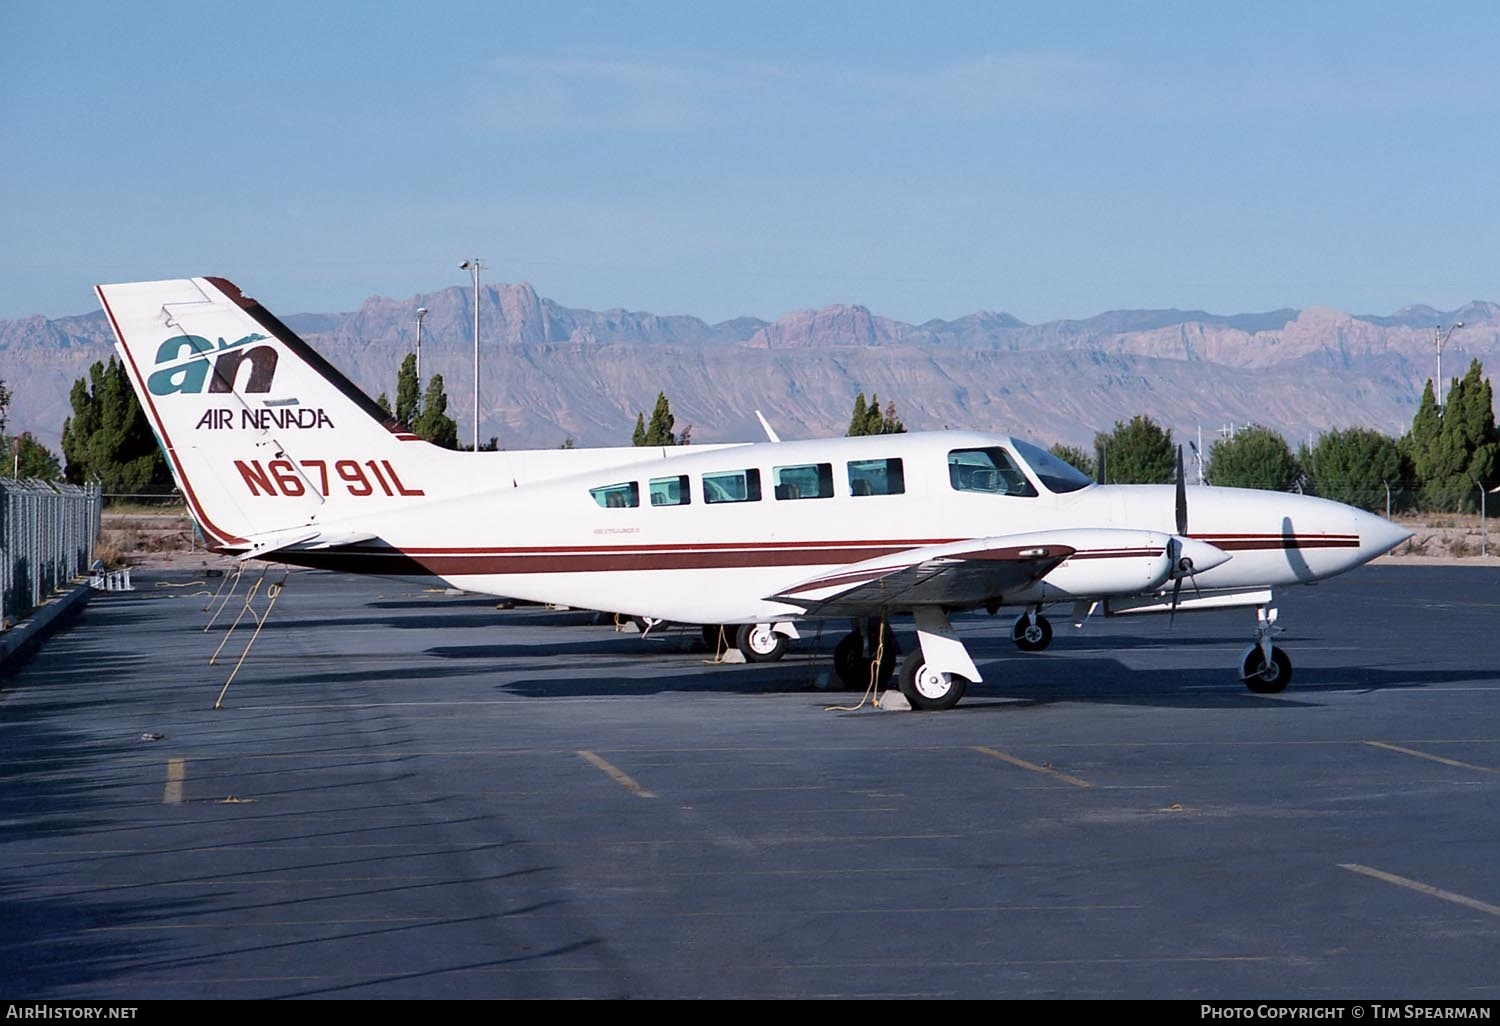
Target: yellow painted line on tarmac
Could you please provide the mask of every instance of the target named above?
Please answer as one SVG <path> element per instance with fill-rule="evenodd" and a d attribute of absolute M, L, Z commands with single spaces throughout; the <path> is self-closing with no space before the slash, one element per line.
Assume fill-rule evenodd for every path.
<path fill-rule="evenodd" d="M 1363 743 L 1371 746 L 1435 762 L 1454 767 L 1474 770 L 1489 773 L 1495 773 L 1496 769 L 1455 760 L 1384 742 L 1367 740 Z"/>
<path fill-rule="evenodd" d="M 1402 887 L 1424 894 L 1496 916 L 1500 916 L 1500 907 L 1463 895 L 1448 891 L 1414 880 L 1358 864 L 1339 864 L 1340 868 Z"/>
<path fill-rule="evenodd" d="M 980 753 L 1005 762 L 1015 766 L 1035 772 L 1052 776 L 1060 780 L 1081 788 L 1092 788 L 1092 784 L 1079 778 L 1060 772 L 1050 767 L 1032 763 L 985 746 L 975 746 L 974 750 Z"/>
<path fill-rule="evenodd" d="M 653 798 L 657 797 L 654 793 L 646 789 L 631 777 L 615 766 L 592 751 L 584 750 L 579 750 L 577 754 L 603 772 L 620 785 L 637 796 L 643 798 Z"/>
<path fill-rule="evenodd" d="M 183 802 L 183 788 L 185 776 L 185 760 L 181 758 L 174 758 L 167 761 L 166 776 L 162 800 L 164 804 L 179 804 Z"/>

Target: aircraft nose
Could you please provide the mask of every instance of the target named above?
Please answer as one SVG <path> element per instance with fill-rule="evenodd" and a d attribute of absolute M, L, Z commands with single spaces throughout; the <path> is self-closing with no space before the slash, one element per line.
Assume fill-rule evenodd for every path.
<path fill-rule="evenodd" d="M 1411 537 L 1413 532 L 1398 524 L 1372 513 L 1362 513 L 1357 522 L 1360 554 L 1367 560 L 1375 558 L 1390 551 Z"/>

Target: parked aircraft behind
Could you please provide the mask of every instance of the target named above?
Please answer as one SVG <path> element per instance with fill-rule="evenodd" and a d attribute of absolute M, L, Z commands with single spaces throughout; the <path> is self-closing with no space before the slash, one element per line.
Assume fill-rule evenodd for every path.
<path fill-rule="evenodd" d="M 1097 607 L 1110 614 L 1234 607 L 1257 609 L 1255 637 L 1241 656 L 1239 674 L 1254 691 L 1279 692 L 1291 678 L 1291 660 L 1274 644 L 1273 590 L 1346 572 L 1393 548 L 1410 533 L 1368 512 L 1309 496 L 1213 487 L 1101 485 L 1036 446 L 1010 436 L 962 431 L 683 447 L 456 452 L 435 447 L 405 430 L 265 308 L 220 277 L 97 286 L 123 361 L 197 523 L 213 549 L 251 559 L 377 575 L 437 578 L 463 590 L 686 623 L 765 626 L 774 633 L 806 619 L 849 619 L 858 624 L 912 615 L 920 644 L 900 666 L 900 689 L 917 709 L 952 707 L 981 675 L 948 619 L 955 610 L 1020 608 L 1015 634 L 1022 647 L 1043 647 L 1051 632 L 1041 610 L 1066 603 L 1079 621 Z M 837 644 L 833 660 L 840 679 L 858 686 L 892 671 L 896 646 L 888 630 L 854 629 Z"/>

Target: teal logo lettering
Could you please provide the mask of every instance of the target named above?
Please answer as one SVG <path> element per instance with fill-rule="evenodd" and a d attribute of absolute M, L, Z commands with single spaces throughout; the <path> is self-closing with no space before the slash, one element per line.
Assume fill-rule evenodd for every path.
<path fill-rule="evenodd" d="M 154 395 L 162 396 L 178 393 L 203 394 L 206 384 L 208 393 L 232 393 L 242 364 L 250 364 L 250 370 L 244 392 L 249 393 L 267 393 L 270 389 L 278 357 L 274 347 L 252 345 L 269 337 L 259 333 L 251 333 L 233 342 L 219 338 L 216 345 L 204 337 L 184 334 L 165 340 L 158 348 L 155 361 L 156 369 L 147 380 L 148 389 Z"/>

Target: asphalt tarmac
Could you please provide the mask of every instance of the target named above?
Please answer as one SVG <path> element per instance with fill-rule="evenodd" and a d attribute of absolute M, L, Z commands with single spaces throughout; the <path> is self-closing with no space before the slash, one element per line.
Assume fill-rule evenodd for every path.
<path fill-rule="evenodd" d="M 1254 622 L 1249 611 L 1091 621 L 1081 633 L 1061 622 L 1048 652 L 1023 656 L 1008 641 L 1012 614 L 955 621 L 987 679 L 944 714 L 831 709 L 861 696 L 816 688 L 840 626 L 803 638 L 779 664 L 713 666 L 694 629 L 641 639 L 580 612 L 496 608 L 495 600 L 313 572 L 293 573 L 219 710 L 212 706 L 255 623 L 247 616 L 210 666 L 240 599 L 205 633 L 212 580 L 174 572 L 135 576 L 136 592 L 100 594 L 0 692 L 0 996 L 9 1000 L 217 998 L 910 998 L 1492 1000 L 1500 996 L 1500 571 L 1489 568 L 1376 566 L 1278 598 L 1295 680 L 1280 696 L 1251 695 L 1234 672 Z"/>

